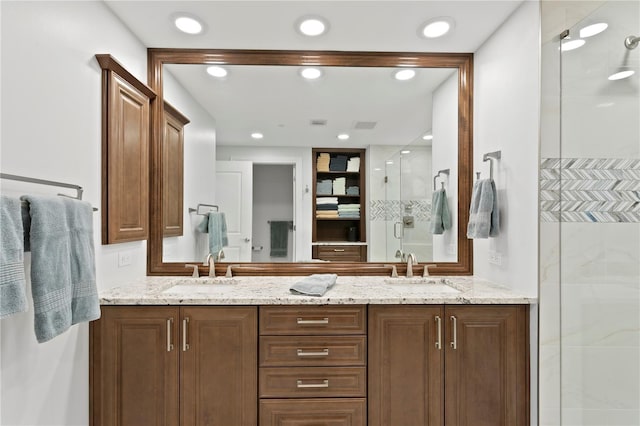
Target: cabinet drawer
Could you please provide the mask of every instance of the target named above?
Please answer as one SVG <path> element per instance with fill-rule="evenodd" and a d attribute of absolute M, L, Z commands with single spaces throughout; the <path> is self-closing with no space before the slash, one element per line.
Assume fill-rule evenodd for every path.
<path fill-rule="evenodd" d="M 366 336 L 301 336 L 297 337 L 285 336 L 261 336 L 260 341 L 260 366 L 268 367 L 295 366 L 363 366 L 366 360 Z"/>
<path fill-rule="evenodd" d="M 349 335 L 366 333 L 366 314 L 363 306 L 265 306 L 260 308 L 260 335 L 321 335 L 338 334 Z"/>
<path fill-rule="evenodd" d="M 319 397 L 366 397 L 366 367 L 300 367 L 298 368 L 261 368 L 259 375 L 260 398 L 296 398 Z"/>
<path fill-rule="evenodd" d="M 362 257 L 361 250 L 362 246 L 346 245 L 330 245 L 326 246 L 317 246 L 317 258 L 322 260 L 337 261 L 361 261 Z"/>
<path fill-rule="evenodd" d="M 366 400 L 360 398 L 338 399 L 324 398 L 326 399 L 268 400 L 261 400 L 260 405 L 260 426 L 279 426 L 283 425 L 298 426 L 366 426 Z"/>

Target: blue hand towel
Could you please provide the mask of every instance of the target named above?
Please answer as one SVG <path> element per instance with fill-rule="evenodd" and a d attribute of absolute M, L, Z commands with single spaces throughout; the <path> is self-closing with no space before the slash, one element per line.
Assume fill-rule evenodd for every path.
<path fill-rule="evenodd" d="M 337 274 L 313 274 L 293 284 L 290 288 L 291 293 L 304 295 L 317 296 L 321 296 L 334 285 L 337 279 Z"/>
<path fill-rule="evenodd" d="M 27 311 L 28 307 L 26 292 L 26 282 L 24 270 L 24 235 L 21 208 L 21 200 L 0 195 L 0 320 L 13 314 Z"/>
<path fill-rule="evenodd" d="M 451 229 L 451 218 L 446 191 L 443 189 L 433 191 L 432 200 L 432 215 L 430 225 L 431 234 L 443 234 L 445 230 Z"/>
<path fill-rule="evenodd" d="M 286 257 L 288 253 L 289 222 L 290 221 L 270 221 L 270 257 Z"/>
<path fill-rule="evenodd" d="M 209 250 L 211 254 L 216 255 L 224 246 L 228 246 L 227 226 L 225 214 L 221 212 L 209 212 L 204 218 L 202 222 L 198 225 L 198 229 L 200 232 L 209 233 Z"/>
<path fill-rule="evenodd" d="M 93 232 L 93 212 L 90 203 L 64 197 L 50 197 L 29 195 L 20 197 L 29 203 L 30 229 L 28 230 L 32 256 L 31 279 L 35 318 L 34 325 L 36 337 L 39 343 L 45 342 L 64 332 L 72 325 L 80 322 L 96 320 L 100 317 L 100 305 L 96 286 Z"/>
<path fill-rule="evenodd" d="M 492 179 L 477 180 L 474 184 L 470 209 L 469 221 L 467 229 L 467 238 L 485 238 L 498 236 L 499 230 L 499 212 L 497 202 L 497 197 L 495 184 Z"/>

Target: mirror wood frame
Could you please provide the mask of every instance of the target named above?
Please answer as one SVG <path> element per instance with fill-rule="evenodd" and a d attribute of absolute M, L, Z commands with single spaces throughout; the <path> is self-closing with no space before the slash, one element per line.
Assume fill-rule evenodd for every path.
<path fill-rule="evenodd" d="M 414 266 L 414 273 L 421 274 L 424 266 L 428 264 L 430 275 L 471 275 L 473 271 L 473 241 L 466 238 L 466 225 L 468 221 L 472 184 L 473 144 L 473 53 L 444 53 L 331 51 L 253 50 L 150 48 L 148 52 L 148 83 L 157 95 L 151 106 L 149 234 L 147 253 L 147 275 L 189 275 L 191 270 L 185 267 L 185 262 L 163 263 L 162 196 L 162 155 L 161 148 L 163 103 L 163 64 L 265 65 L 294 66 L 314 65 L 319 66 L 451 68 L 458 69 L 458 253 L 457 262 L 436 262 L 432 261 Z M 285 275 L 305 275 L 313 273 L 334 273 L 345 275 L 386 275 L 390 273 L 390 265 L 396 265 L 399 274 L 405 274 L 405 263 L 381 262 L 365 262 L 246 263 L 238 262 L 233 275 L 257 275 L 262 276 Z M 229 263 L 217 263 L 216 276 L 223 275 Z M 200 273 L 205 275 L 209 267 L 199 264 Z"/>

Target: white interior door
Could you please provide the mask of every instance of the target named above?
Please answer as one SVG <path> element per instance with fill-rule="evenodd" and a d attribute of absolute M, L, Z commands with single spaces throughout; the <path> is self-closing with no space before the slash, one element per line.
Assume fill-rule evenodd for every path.
<path fill-rule="evenodd" d="M 216 161 L 216 200 L 221 212 L 225 213 L 227 225 L 227 231 L 229 243 L 224 249 L 225 257 L 224 262 L 251 262 L 252 214 L 253 192 L 253 163 L 249 161 Z"/>

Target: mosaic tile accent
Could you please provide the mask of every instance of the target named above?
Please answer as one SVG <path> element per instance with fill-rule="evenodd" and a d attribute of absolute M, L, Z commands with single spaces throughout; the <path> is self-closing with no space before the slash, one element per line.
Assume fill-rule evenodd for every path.
<path fill-rule="evenodd" d="M 371 200 L 369 204 L 370 221 L 400 221 L 405 211 L 405 205 L 411 204 L 412 208 L 410 213 L 406 213 L 414 216 L 414 220 L 421 221 L 431 221 L 431 201 L 417 200 L 410 200 L 401 202 L 400 200 Z"/>
<path fill-rule="evenodd" d="M 640 222 L 640 159 L 629 159 L 547 158 L 541 160 L 540 177 L 540 221 L 545 222 L 565 222 L 636 223 Z"/>

